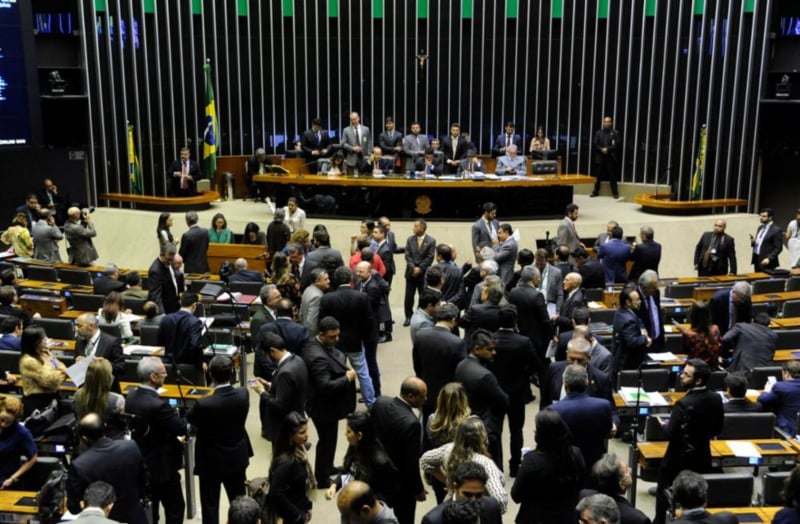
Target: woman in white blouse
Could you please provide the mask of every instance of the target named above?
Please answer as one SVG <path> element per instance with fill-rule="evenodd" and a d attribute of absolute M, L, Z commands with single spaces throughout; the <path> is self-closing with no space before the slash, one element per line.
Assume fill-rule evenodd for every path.
<path fill-rule="evenodd" d="M 535 151 L 548 151 L 551 149 L 549 139 L 545 135 L 543 127 L 539 127 L 536 132 L 536 134 L 531 141 L 529 149 L 529 152 L 532 153 Z"/>
<path fill-rule="evenodd" d="M 285 211 L 285 223 L 289 226 L 291 233 L 293 233 L 301 229 L 305 229 L 306 217 L 305 211 L 299 208 L 297 199 L 294 197 L 289 197 L 287 203 L 284 209 Z"/>

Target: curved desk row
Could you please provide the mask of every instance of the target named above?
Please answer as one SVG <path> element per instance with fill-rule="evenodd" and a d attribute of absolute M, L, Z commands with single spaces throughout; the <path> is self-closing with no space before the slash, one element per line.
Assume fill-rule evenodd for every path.
<path fill-rule="evenodd" d="M 408 178 L 401 176 L 374 177 L 370 175 L 353 176 L 297 175 L 270 175 L 254 175 L 254 181 L 268 186 L 268 192 L 280 206 L 291 196 L 297 197 L 302 208 L 314 213 L 350 217 L 379 216 L 384 215 L 402 218 L 441 218 L 473 220 L 480 215 L 483 202 L 492 201 L 502 207 L 502 216 L 509 218 L 551 217 L 556 218 L 563 216 L 565 207 L 573 199 L 573 186 L 581 184 L 594 184 L 595 178 L 584 175 L 509 177 L 487 178 L 483 180 L 448 179 L 444 178 L 430 179 Z"/>

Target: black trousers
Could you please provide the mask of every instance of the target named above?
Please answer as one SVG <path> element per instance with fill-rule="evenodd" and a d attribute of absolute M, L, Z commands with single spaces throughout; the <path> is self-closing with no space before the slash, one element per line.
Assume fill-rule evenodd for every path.
<path fill-rule="evenodd" d="M 312 421 L 316 429 L 319 439 L 316 446 L 314 471 L 318 488 L 324 488 L 330 485 L 330 475 L 332 474 L 334 466 L 334 457 L 337 443 L 338 431 L 338 420 L 319 420 L 312 417 Z"/>
<path fill-rule="evenodd" d="M 595 164 L 596 174 L 597 178 L 594 187 L 594 193 L 598 195 L 602 181 L 605 180 L 609 182 L 613 196 L 616 197 L 619 195 L 618 190 L 617 183 L 619 179 L 619 173 L 620 171 L 618 162 L 609 157 L 605 157 L 601 162 Z"/>
<path fill-rule="evenodd" d="M 421 294 L 424 288 L 424 273 L 420 273 L 417 277 L 406 276 L 406 284 L 404 301 L 405 319 L 410 319 L 413 313 L 415 294 Z"/>
<path fill-rule="evenodd" d="M 181 524 L 184 520 L 185 502 L 181 486 L 181 478 L 178 471 L 173 471 L 170 478 L 162 482 L 155 482 L 151 480 L 150 486 L 151 490 L 152 512 L 152 523 L 157 524 L 159 520 L 159 503 L 164 507 L 165 519 L 165 524 Z"/>
<path fill-rule="evenodd" d="M 525 420 L 525 403 L 524 399 L 521 395 L 515 396 L 509 395 L 509 405 L 507 413 L 510 438 L 510 452 L 509 465 L 510 471 L 514 472 L 518 471 L 522 459 L 521 450 L 523 443 L 523 428 Z"/>
<path fill-rule="evenodd" d="M 200 498 L 203 524 L 219 524 L 219 509 L 220 487 L 224 486 L 229 502 L 233 501 L 236 497 L 241 496 L 246 494 L 245 480 L 246 480 L 245 469 L 225 476 L 207 475 L 201 475 L 199 478 Z"/>
<path fill-rule="evenodd" d="M 395 496 L 395 504 L 393 508 L 399 524 L 415 524 L 416 494 L 410 494 L 402 491 Z"/>

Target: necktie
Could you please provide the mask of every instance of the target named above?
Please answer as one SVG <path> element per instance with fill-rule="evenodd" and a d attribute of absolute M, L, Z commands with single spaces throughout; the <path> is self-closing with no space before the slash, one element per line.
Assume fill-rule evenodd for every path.
<path fill-rule="evenodd" d="M 356 145 L 360 145 L 360 139 L 359 130 L 359 126 L 356 126 L 354 127 L 355 131 Z"/>
<path fill-rule="evenodd" d="M 456 158 L 456 154 L 458 138 L 453 138 L 452 142 L 453 146 L 453 160 L 457 159 Z"/>
<path fill-rule="evenodd" d="M 509 147 L 511 144 L 511 136 L 509 135 L 507 135 L 506 142 L 506 147 Z"/>
<path fill-rule="evenodd" d="M 419 137 L 417 136 L 413 137 L 415 138 L 416 146 L 416 150 L 421 150 L 420 142 L 419 141 Z"/>
<path fill-rule="evenodd" d="M 422 246 L 424 237 L 422 236 L 418 236 L 417 239 L 418 248 L 421 248 Z"/>
<path fill-rule="evenodd" d="M 177 295 L 180 291 L 178 288 L 176 277 L 174 270 L 174 269 L 170 264 L 169 269 L 169 271 L 171 278 L 173 284 Z"/>
<path fill-rule="evenodd" d="M 712 253 L 716 248 L 718 244 L 720 236 L 714 234 L 712 241 L 709 246 L 703 254 L 702 265 L 703 268 L 709 268 L 710 257 Z"/>
<path fill-rule="evenodd" d="M 321 144 L 321 133 L 318 132 L 317 135 L 317 143 L 320 144 Z"/>
<path fill-rule="evenodd" d="M 186 161 L 183 162 L 183 163 L 181 179 L 181 188 L 183 189 L 187 189 L 188 187 L 187 177 L 188 173 L 188 166 Z"/>
<path fill-rule="evenodd" d="M 754 252 L 758 254 L 761 248 L 761 245 L 769 227 L 768 224 L 761 229 L 757 235 L 756 242 L 754 246 Z"/>
<path fill-rule="evenodd" d="M 92 356 L 95 353 L 98 341 L 99 341 L 99 337 L 93 341 L 90 341 L 87 347 L 85 352 L 85 356 L 88 357 Z"/>
<path fill-rule="evenodd" d="M 650 334 L 653 339 L 658 338 L 660 334 L 660 312 L 656 306 L 654 298 L 651 296 L 649 299 L 649 306 L 651 321 L 652 329 L 652 333 Z"/>

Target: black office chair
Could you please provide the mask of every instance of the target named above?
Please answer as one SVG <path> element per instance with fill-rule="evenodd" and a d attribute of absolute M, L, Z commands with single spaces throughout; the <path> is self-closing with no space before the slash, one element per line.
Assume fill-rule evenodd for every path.
<path fill-rule="evenodd" d="M 775 376 L 777 381 L 782 381 L 783 373 L 782 367 L 778 366 L 767 366 L 765 367 L 756 367 L 751 370 L 748 377 L 748 388 L 759 390 L 763 390 L 769 376 Z"/>
<path fill-rule="evenodd" d="M 684 353 L 683 336 L 679 333 L 664 333 L 664 352 L 670 352 L 674 354 L 679 354 Z"/>
<path fill-rule="evenodd" d="M 180 383 L 183 386 L 189 386 L 193 385 L 198 386 L 205 386 L 205 378 L 202 370 L 190 364 L 177 364 L 180 371 L 181 377 L 179 381 L 173 364 L 165 361 L 167 376 L 165 379 L 165 384 L 176 384 Z"/>
<path fill-rule="evenodd" d="M 784 292 L 786 285 L 786 279 L 780 278 L 770 278 L 772 279 L 757 280 L 752 283 L 752 294 L 776 293 Z"/>
<path fill-rule="evenodd" d="M 158 334 L 159 326 L 155 325 L 140 325 L 140 342 L 142 345 L 153 346 L 158 346 Z"/>
<path fill-rule="evenodd" d="M 667 369 L 642 369 L 642 387 L 644 391 L 667 391 L 669 388 L 669 383 L 670 371 Z M 617 388 L 624 387 L 638 387 L 638 370 L 622 370 L 618 374 Z"/>
<path fill-rule="evenodd" d="M 782 317 L 787 318 L 796 317 L 800 317 L 800 300 L 790 300 L 783 303 L 782 313 Z"/>
<path fill-rule="evenodd" d="M 73 294 L 71 297 L 72 308 L 79 311 L 95 312 L 102 308 L 106 297 L 102 295 L 90 294 Z"/>
<path fill-rule="evenodd" d="M 58 269 L 58 277 L 61 282 L 76 285 L 80 285 L 91 286 L 93 282 L 90 272 L 83 270 L 62 269 Z"/>
<path fill-rule="evenodd" d="M 762 484 L 761 503 L 765 506 L 781 506 L 785 503 L 783 495 L 785 481 L 791 474 L 790 470 L 782 472 L 767 472 L 762 475 Z"/>
<path fill-rule="evenodd" d="M 800 276 L 792 276 L 787 280 L 786 285 L 786 291 L 800 291 Z"/>
<path fill-rule="evenodd" d="M 143 307 L 146 299 L 131 297 L 123 297 L 123 308 L 126 310 L 131 310 L 131 313 L 138 315 L 144 315 Z"/>
<path fill-rule="evenodd" d="M 602 302 L 604 298 L 604 288 L 583 288 L 582 290 L 584 298 L 587 302 L 590 301 Z"/>
<path fill-rule="evenodd" d="M 49 338 L 64 340 L 73 340 L 75 337 L 75 330 L 72 320 L 47 318 L 32 318 L 32 324 L 41 326 L 45 330 L 46 334 Z"/>
<path fill-rule="evenodd" d="M 727 371 L 722 370 L 718 370 L 712 372 L 710 377 L 707 383 L 707 389 L 714 391 L 724 391 L 728 388 L 725 383 L 725 379 L 728 374 Z"/>
<path fill-rule="evenodd" d="M 668 423 L 670 415 L 668 414 L 649 414 L 646 419 L 644 432 L 646 441 L 665 441 L 669 440 L 662 423 Z"/>
<path fill-rule="evenodd" d="M 140 382 L 137 372 L 137 368 L 140 360 L 136 359 L 126 359 L 124 362 L 125 365 L 123 373 L 118 377 L 120 382 Z"/>
<path fill-rule="evenodd" d="M 52 267 L 35 265 L 28 265 L 25 270 L 26 278 L 31 280 L 53 282 L 59 282 L 57 269 Z"/>
<path fill-rule="evenodd" d="M 696 286 L 695 284 L 674 284 L 666 286 L 664 294 L 665 298 L 679 299 L 692 298 L 693 296 L 693 291 Z"/>
<path fill-rule="evenodd" d="M 229 291 L 241 293 L 247 295 L 253 295 L 258 296 L 260 291 L 264 284 L 257 282 L 231 282 L 229 285 Z"/>
<path fill-rule="evenodd" d="M 767 439 L 774 438 L 775 417 L 775 413 L 751 413 L 725 413 L 722 432 L 716 438 L 720 440 L 753 439 Z"/>
<path fill-rule="evenodd" d="M 19 374 L 19 368 L 20 352 L 11 350 L 0 350 L 0 373 L 7 371 L 13 374 Z"/>
<path fill-rule="evenodd" d="M 60 467 L 61 460 L 57 457 L 39 455 L 31 469 L 21 476 L 19 482 L 14 489 L 26 491 L 33 491 L 38 492 L 46 482 L 51 472 Z"/>
<path fill-rule="evenodd" d="M 97 326 L 102 332 L 119 339 L 123 339 L 122 330 L 122 326 L 118 324 L 101 324 Z"/>
<path fill-rule="evenodd" d="M 704 474 L 703 476 L 708 485 L 708 489 L 706 499 L 707 507 L 746 507 L 751 505 L 753 500 L 754 480 L 753 475 L 745 472 L 739 473 L 726 473 Z"/>
<path fill-rule="evenodd" d="M 618 309 L 608 309 L 592 309 L 589 313 L 591 322 L 602 322 L 607 324 L 612 327 L 614 322 L 614 317 Z"/>
<path fill-rule="evenodd" d="M 796 329 L 779 329 L 774 331 L 777 335 L 776 346 L 777 349 L 791 349 L 800 347 L 800 330 Z"/>
<path fill-rule="evenodd" d="M 213 303 L 206 309 L 207 315 L 213 317 L 217 315 L 233 315 L 234 313 L 233 307 L 235 307 L 240 321 L 250 320 L 250 316 L 249 305 L 245 304 L 238 304 L 232 305 L 228 303 L 223 304 L 217 303 Z"/>

